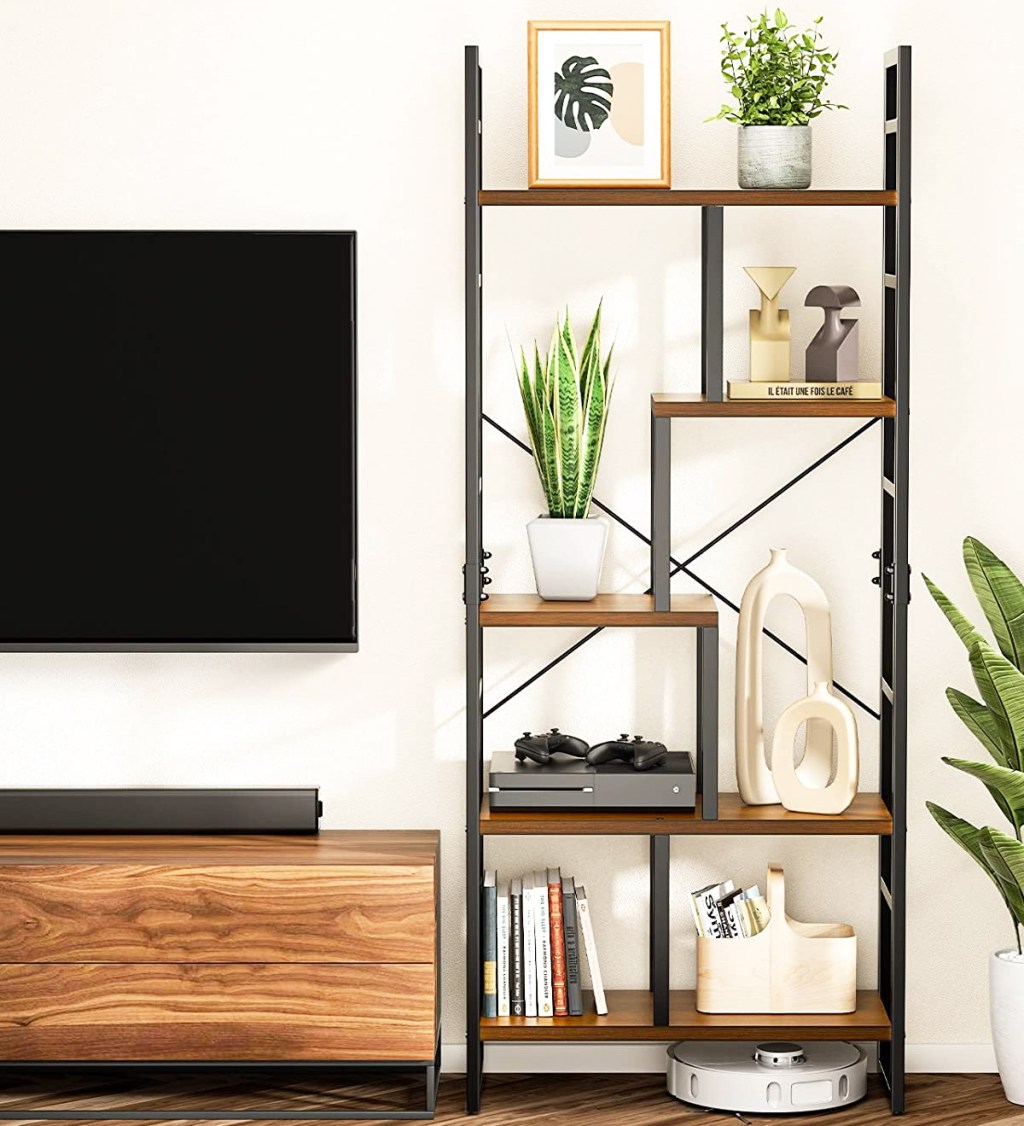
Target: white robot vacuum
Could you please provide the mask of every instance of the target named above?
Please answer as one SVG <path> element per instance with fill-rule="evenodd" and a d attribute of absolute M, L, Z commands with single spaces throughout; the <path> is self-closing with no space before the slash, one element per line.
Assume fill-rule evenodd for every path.
<path fill-rule="evenodd" d="M 867 1055 L 857 1046 L 843 1042 L 817 1042 L 813 1043 L 682 1041 L 670 1046 L 667 1084 L 669 1093 L 682 1101 L 706 1109 L 742 1113 L 765 1114 L 815 1112 L 846 1107 L 865 1097 L 867 1085 Z"/>

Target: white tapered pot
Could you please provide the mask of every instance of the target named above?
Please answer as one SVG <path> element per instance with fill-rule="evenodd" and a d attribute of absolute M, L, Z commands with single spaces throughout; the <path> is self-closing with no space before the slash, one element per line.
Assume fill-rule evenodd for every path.
<path fill-rule="evenodd" d="M 1005 950 L 990 954 L 990 1008 L 993 1042 L 998 1069 L 1007 1101 L 1024 1106 L 1024 982 L 1024 961 L 1015 950 Z"/>
<path fill-rule="evenodd" d="M 589 601 L 597 596 L 607 539 L 608 523 L 600 517 L 589 517 L 580 519 L 540 516 L 526 525 L 538 594 L 545 600 Z"/>

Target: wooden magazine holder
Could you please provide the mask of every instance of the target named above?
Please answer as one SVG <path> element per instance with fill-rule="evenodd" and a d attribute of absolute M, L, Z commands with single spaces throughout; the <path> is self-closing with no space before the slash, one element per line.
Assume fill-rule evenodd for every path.
<path fill-rule="evenodd" d="M 856 933 L 848 923 L 801 923 L 786 915 L 784 873 L 781 866 L 769 865 L 767 877 L 767 900 L 771 918 L 765 930 L 750 938 L 729 939 L 697 937 L 697 974 L 696 1009 L 706 1013 L 847 1013 L 856 1010 Z"/>

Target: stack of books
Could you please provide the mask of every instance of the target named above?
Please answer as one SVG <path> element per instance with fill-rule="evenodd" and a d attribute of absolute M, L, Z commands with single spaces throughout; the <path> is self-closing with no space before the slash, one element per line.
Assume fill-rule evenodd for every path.
<path fill-rule="evenodd" d="M 583 1016 L 582 957 L 587 959 L 597 1014 L 604 1015 L 608 1012 L 598 960 L 595 938 L 585 888 L 577 885 L 572 877 L 562 877 L 558 868 L 550 868 L 507 880 L 490 870 L 485 873 L 483 893 L 483 1017 L 552 1017 Z"/>
<path fill-rule="evenodd" d="M 762 932 L 768 924 L 770 915 L 767 903 L 756 884 L 746 889 L 737 889 L 731 879 L 723 882 L 708 885 L 691 893 L 690 900 L 697 932 L 700 937 L 727 939 L 734 938 L 749 938 Z"/>

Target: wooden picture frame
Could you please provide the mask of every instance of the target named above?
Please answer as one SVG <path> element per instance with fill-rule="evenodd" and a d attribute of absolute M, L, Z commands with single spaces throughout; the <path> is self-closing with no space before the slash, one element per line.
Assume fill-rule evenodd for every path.
<path fill-rule="evenodd" d="M 529 188 L 671 187 L 670 144 L 670 21 L 618 21 L 530 21 L 528 25 Z M 562 96 L 538 89 L 545 72 L 564 79 Z M 587 83 L 589 98 L 572 97 L 573 86 L 578 93 Z M 621 91 L 617 102 L 614 87 Z M 575 64 L 567 72 L 565 63 Z"/>

